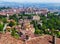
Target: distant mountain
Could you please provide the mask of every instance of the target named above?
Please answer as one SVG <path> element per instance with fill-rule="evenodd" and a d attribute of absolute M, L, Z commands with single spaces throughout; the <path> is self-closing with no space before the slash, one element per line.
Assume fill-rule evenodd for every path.
<path fill-rule="evenodd" d="M 0 2 L 0 7 L 19 7 L 20 3 L 10 2 Z"/>
<path fill-rule="evenodd" d="M 60 9 L 60 3 L 22 3 L 10 2 L 0 2 L 0 7 L 11 7 L 15 8 L 22 7 L 33 7 L 42 8 L 55 9 Z"/>

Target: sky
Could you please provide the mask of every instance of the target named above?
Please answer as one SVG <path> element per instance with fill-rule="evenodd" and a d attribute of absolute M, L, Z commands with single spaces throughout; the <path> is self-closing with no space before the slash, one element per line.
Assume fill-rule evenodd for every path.
<path fill-rule="evenodd" d="M 60 3 L 60 0 L 0 0 L 1 3 L 1 1 L 4 2 L 2 1 L 7 2 L 16 2 L 21 3 L 25 2 L 26 4 L 26 2 L 37 3 Z"/>

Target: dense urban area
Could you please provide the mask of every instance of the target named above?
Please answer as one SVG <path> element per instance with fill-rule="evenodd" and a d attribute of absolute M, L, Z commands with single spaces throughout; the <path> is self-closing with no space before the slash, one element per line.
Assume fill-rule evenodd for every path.
<path fill-rule="evenodd" d="M 9 8 L 2 7 L 1 9 L 0 7 L 0 44 L 56 44 L 54 43 L 59 44 L 60 44 L 60 10 L 48 10 L 47 8 L 43 8 L 41 9 L 29 7 L 27 8 L 11 8 L 7 7 Z"/>

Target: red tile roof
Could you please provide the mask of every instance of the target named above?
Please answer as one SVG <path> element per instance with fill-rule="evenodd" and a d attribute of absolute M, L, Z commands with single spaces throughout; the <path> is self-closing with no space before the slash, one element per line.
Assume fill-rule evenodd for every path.
<path fill-rule="evenodd" d="M 0 44 L 23 44 L 23 41 L 22 41 L 18 39 L 13 38 L 9 33 L 5 33 L 7 34 L 0 34 L 1 35 L 0 38 Z"/>
<path fill-rule="evenodd" d="M 48 35 L 45 35 L 41 37 L 37 37 L 27 41 L 26 43 L 29 44 L 53 44 L 51 43 L 52 41 L 52 36 Z M 56 40 L 56 44 L 60 44 L 60 39 L 58 37 Z"/>

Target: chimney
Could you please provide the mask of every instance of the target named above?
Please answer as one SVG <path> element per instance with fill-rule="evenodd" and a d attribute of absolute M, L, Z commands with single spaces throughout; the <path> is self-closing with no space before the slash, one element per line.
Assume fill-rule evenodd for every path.
<path fill-rule="evenodd" d="M 57 36 L 53 35 L 53 43 L 51 44 L 56 44 L 56 37 Z"/>

